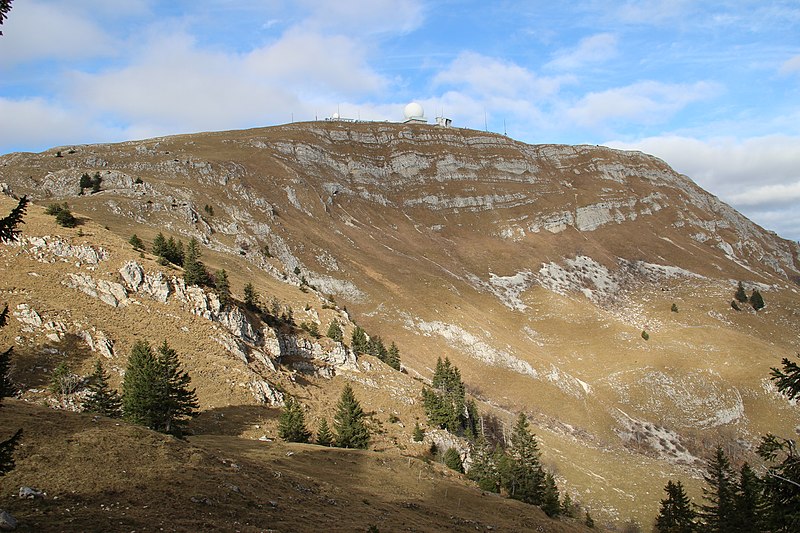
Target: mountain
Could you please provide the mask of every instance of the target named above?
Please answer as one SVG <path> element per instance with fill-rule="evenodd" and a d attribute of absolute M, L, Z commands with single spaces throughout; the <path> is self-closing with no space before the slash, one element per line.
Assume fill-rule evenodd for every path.
<path fill-rule="evenodd" d="M 39 154 L 15 153 L 0 157 L 0 186 L 7 192 L 29 195 L 40 206 L 67 201 L 85 224 L 66 231 L 35 207 L 26 221 L 22 246 L 2 249 L 11 279 L 2 294 L 18 320 L 0 332 L 26 359 L 16 367 L 30 397 L 36 397 L 46 369 L 66 352 L 88 370 L 94 352 L 103 354 L 117 377 L 135 338 L 170 339 L 184 355 L 204 412 L 193 424 L 197 434 L 215 432 L 255 438 L 274 430 L 274 408 L 253 412 L 248 406 L 279 403 L 284 393 L 296 394 L 308 408 L 312 426 L 331 413 L 343 381 L 352 382 L 382 432 L 373 447 L 392 453 L 425 453 L 409 440 L 415 419 L 424 420 L 419 393 L 439 357 L 449 357 L 460 369 L 467 388 L 499 433 L 507 433 L 516 414 L 523 411 L 533 420 L 547 466 L 556 473 L 561 487 L 605 521 L 634 519 L 649 528 L 667 479 L 680 477 L 697 497 L 702 461 L 717 443 L 724 443 L 735 461 L 753 458 L 753 447 L 765 432 L 789 435 L 800 422 L 798 412 L 771 387 L 768 369 L 798 351 L 800 246 L 761 228 L 653 156 L 595 146 L 528 145 L 497 134 L 428 125 L 326 121 L 240 131 L 194 134 L 112 144 L 58 147 Z M 371 357 L 357 357 L 334 342 L 264 324 L 248 310 L 224 310 L 211 292 L 182 284 L 180 270 L 160 265 L 151 254 L 138 254 L 125 242 L 135 232 L 149 247 L 158 231 L 182 240 L 198 238 L 209 270 L 227 269 L 234 296 L 242 301 L 244 284 L 253 283 L 266 306 L 325 332 L 332 318 L 343 323 L 347 340 L 355 324 L 399 347 L 405 373 L 396 372 Z M 767 305 L 757 312 L 748 305 L 730 306 L 738 282 L 763 295 Z M 217 415 L 239 406 L 248 422 L 230 427 Z M 102 177 L 99 193 L 80 192 L 83 173 Z"/>

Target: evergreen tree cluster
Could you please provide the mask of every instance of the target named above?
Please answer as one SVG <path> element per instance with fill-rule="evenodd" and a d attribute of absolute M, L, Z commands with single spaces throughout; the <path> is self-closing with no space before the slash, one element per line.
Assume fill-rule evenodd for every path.
<path fill-rule="evenodd" d="M 761 482 L 747 463 L 743 465 L 737 477 L 721 446 L 717 446 L 713 456 L 708 462 L 704 476 L 703 503 L 699 505 L 693 505 L 680 481 L 674 482 L 670 480 L 665 487 L 666 497 L 662 500 L 655 527 L 659 533 L 691 533 L 695 532 L 730 533 L 747 533 L 773 530 L 768 526 L 765 513 L 766 507 Z"/>
<path fill-rule="evenodd" d="M 171 235 L 168 240 L 160 231 L 154 238 L 152 246 L 152 253 L 165 261 L 178 266 L 183 266 L 185 253 L 183 242 L 179 240 L 177 242 Z"/>
<path fill-rule="evenodd" d="M 357 325 L 353 331 L 351 338 L 351 348 L 354 353 L 359 354 L 366 354 L 374 356 L 396 370 L 400 370 L 401 368 L 399 348 L 393 341 L 388 350 L 380 336 L 369 337 L 364 329 Z M 339 326 L 337 322 L 335 326 L 333 321 L 328 332 L 329 337 L 333 334 L 338 337 L 341 335 L 341 327 L 337 333 L 335 328 Z M 333 326 L 333 331 L 330 328 Z"/>
<path fill-rule="evenodd" d="M 472 437 L 476 436 L 477 411 L 473 402 L 467 402 L 465 398 L 465 386 L 461 378 L 459 369 L 447 358 L 443 361 L 438 357 L 431 388 L 424 387 L 422 392 L 424 408 L 430 425 L 444 429 L 454 434 L 461 435 L 467 434 Z"/>
<path fill-rule="evenodd" d="M 46 208 L 45 213 L 54 216 L 56 221 L 60 226 L 68 228 L 75 228 L 78 224 L 78 220 L 71 212 L 67 203 L 65 202 L 62 204 L 51 204 Z"/>
<path fill-rule="evenodd" d="M 739 281 L 734 295 L 734 299 L 731 303 L 731 306 L 736 310 L 741 310 L 738 303 L 744 304 L 749 303 L 754 310 L 758 311 L 766 306 L 763 297 L 758 289 L 753 289 L 750 296 L 748 297 L 742 282 Z"/>
<path fill-rule="evenodd" d="M 184 274 L 184 280 L 187 285 L 209 286 L 211 279 L 205 266 L 200 260 L 201 255 L 200 246 L 195 237 L 191 238 L 187 247 L 183 262 Z"/>
<path fill-rule="evenodd" d="M 191 380 L 187 372 L 181 370 L 177 352 L 169 346 L 165 340 L 155 354 L 148 342 L 140 340 L 135 343 L 130 354 L 122 387 L 122 404 L 124 417 L 132 422 L 143 425 L 160 432 L 180 435 L 186 420 L 196 415 L 199 406 L 194 389 L 189 388 Z"/>
<path fill-rule="evenodd" d="M 100 172 L 96 172 L 91 178 L 87 172 L 81 175 L 79 184 L 80 186 L 80 195 L 83 195 L 85 189 L 91 189 L 91 193 L 96 193 L 100 191 L 101 187 L 102 179 L 99 173 Z"/>

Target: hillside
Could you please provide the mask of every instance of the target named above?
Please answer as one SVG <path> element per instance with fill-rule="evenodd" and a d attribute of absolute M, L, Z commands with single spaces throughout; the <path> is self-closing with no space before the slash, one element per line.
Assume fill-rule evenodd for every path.
<path fill-rule="evenodd" d="M 134 338 L 170 339 L 184 355 L 205 412 L 196 422 L 199 434 L 221 425 L 214 410 L 279 402 L 281 390 L 298 395 L 314 422 L 330 414 L 342 380 L 352 381 L 385 432 L 374 446 L 391 454 L 408 443 L 415 418 L 424 419 L 419 400 L 420 380 L 430 378 L 437 356 L 447 356 L 457 364 L 480 409 L 507 424 L 522 410 L 534 420 L 547 465 L 557 473 L 561 487 L 605 520 L 651 522 L 668 477 L 687 478 L 695 496 L 701 459 L 718 442 L 725 442 L 735 458 L 751 457 L 753 444 L 767 431 L 789 435 L 800 422 L 797 409 L 775 394 L 768 381 L 769 367 L 800 350 L 797 282 L 800 278 L 799 246 L 762 229 L 652 156 L 591 146 L 526 145 L 496 134 L 420 125 L 319 122 L 243 131 L 197 134 L 106 145 L 62 147 L 39 153 L 0 156 L 0 183 L 14 194 L 28 194 L 40 205 L 66 201 L 86 223 L 73 231 L 59 228 L 41 210 L 31 209 L 22 246 L 2 250 L 8 278 L 2 296 L 18 318 L 0 333 L 20 353 L 19 378 L 33 398 L 44 379 L 41 372 L 66 352 L 87 370 L 95 353 L 104 353 L 118 376 Z M 221 313 L 213 297 L 170 280 L 181 273 L 158 265 L 150 254 L 139 255 L 125 242 L 134 232 L 149 245 L 158 231 L 186 240 L 192 236 L 203 242 L 203 260 L 211 270 L 226 268 L 236 298 L 251 281 L 265 300 L 292 307 L 296 322 L 316 322 L 323 333 L 332 318 L 343 321 L 348 337 L 354 321 L 371 333 L 398 344 L 406 374 L 396 373 L 370 357 L 356 359 L 322 339 L 283 334 L 245 313 Z M 730 305 L 738 280 L 765 295 L 765 309 L 735 311 Z M 266 417 L 246 427 L 226 428 L 225 432 L 256 439 L 275 424 Z M 101 192 L 80 195 L 79 176 L 100 173 Z"/>

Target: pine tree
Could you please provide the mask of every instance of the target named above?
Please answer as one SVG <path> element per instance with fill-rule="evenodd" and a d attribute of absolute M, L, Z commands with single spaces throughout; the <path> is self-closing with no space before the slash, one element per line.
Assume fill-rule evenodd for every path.
<path fill-rule="evenodd" d="M 764 512 L 767 531 L 786 532 L 800 530 L 800 456 L 797 452 L 795 443 L 793 439 L 785 439 L 769 434 L 764 437 L 757 450 L 758 454 L 770 465 L 766 475 L 763 480 Z"/>
<path fill-rule="evenodd" d="M 135 250 L 144 250 L 144 244 L 142 240 L 134 233 L 130 238 L 128 242 L 132 245 Z"/>
<path fill-rule="evenodd" d="M 460 473 L 464 473 L 463 462 L 459 452 L 453 447 L 447 449 L 442 458 L 443 463 L 449 468 L 456 471 Z"/>
<path fill-rule="evenodd" d="M 190 389 L 191 378 L 186 371 L 182 371 L 177 353 L 174 349 L 170 348 L 166 340 L 159 346 L 157 361 L 161 377 L 163 381 L 161 398 L 162 426 L 161 432 L 180 435 L 186 420 L 195 416 L 199 407 L 195 389 Z"/>
<path fill-rule="evenodd" d="M 244 287 L 244 295 L 243 300 L 245 305 L 247 309 L 251 311 L 256 312 L 260 310 L 259 296 L 257 292 L 252 284 L 248 282 Z"/>
<path fill-rule="evenodd" d="M 659 514 L 656 520 L 656 530 L 660 533 L 692 533 L 698 529 L 695 522 L 696 514 L 692 507 L 691 501 L 686 494 L 680 481 L 673 483 L 670 479 L 664 489 L 667 494 L 666 498 L 662 500 Z"/>
<path fill-rule="evenodd" d="M 16 241 L 20 232 L 18 226 L 24 223 L 23 216 L 28 203 L 27 197 L 23 196 L 19 201 L 17 206 L 5 217 L 0 220 L 0 242 L 6 243 Z M 12 436 L 0 442 L 0 476 L 4 475 L 14 468 L 13 454 L 21 439 L 22 429 L 18 429 Z M 10 347 L 0 354 L 0 404 L 3 398 L 12 394 L 13 388 L 9 375 L 10 360 L 14 347 Z M 6 325 L 8 313 L 8 308 L 6 304 L 0 314 L 0 329 Z M 0 24 L 10 7 L 10 3 L 0 4 Z"/>
<path fill-rule="evenodd" d="M 80 189 L 80 195 L 84 195 L 84 190 L 92 187 L 92 180 L 88 173 L 85 173 L 81 175 L 79 183 Z"/>
<path fill-rule="evenodd" d="M 24 223 L 23 216 L 29 202 L 26 196 L 20 198 L 17 206 L 5 217 L 0 220 L 0 242 L 6 243 L 16 241 L 20 231 L 17 227 Z"/>
<path fill-rule="evenodd" d="M 542 468 L 540 460 L 540 453 L 535 436 L 530 432 L 529 424 L 525 415 L 520 413 L 512 434 L 510 447 L 508 453 L 510 462 L 508 476 L 504 481 L 504 485 L 512 498 L 536 505 L 542 505 L 545 493 L 546 477 Z"/>
<path fill-rule="evenodd" d="M 416 421 L 415 424 L 412 437 L 415 442 L 422 442 L 424 439 L 425 434 L 420 425 L 418 421 Z"/>
<path fill-rule="evenodd" d="M 561 504 L 561 514 L 567 517 L 574 518 L 575 516 L 576 507 L 571 498 L 570 493 L 565 493 L 564 497 Z"/>
<path fill-rule="evenodd" d="M 278 429 L 280 438 L 290 442 L 294 442 L 307 443 L 311 435 L 310 431 L 306 427 L 304 411 L 300 403 L 290 396 L 287 399 L 279 418 L 279 425 Z"/>
<path fill-rule="evenodd" d="M 376 336 L 369 339 L 367 342 L 366 354 L 367 353 L 379 359 L 384 362 L 386 362 L 388 357 L 388 353 L 386 348 L 380 336 Z"/>
<path fill-rule="evenodd" d="M 166 239 L 163 234 L 164 233 L 159 232 L 153 239 L 152 250 L 153 255 L 154 255 L 166 258 L 165 256 L 168 254 L 167 247 L 167 243 Z"/>
<path fill-rule="evenodd" d="M 793 361 L 787 358 L 783 358 L 782 363 L 783 367 L 780 369 L 773 367 L 771 369 L 771 379 L 775 384 L 779 392 L 785 395 L 790 401 L 800 397 L 800 366 Z"/>
<path fill-rule="evenodd" d="M 545 477 L 544 490 L 541 507 L 544 512 L 550 517 L 554 517 L 559 515 L 561 511 L 559 492 L 553 474 L 547 473 Z"/>
<path fill-rule="evenodd" d="M 481 434 L 472 445 L 471 456 L 472 460 L 468 474 L 469 478 L 477 483 L 480 489 L 485 491 L 498 493 L 500 489 L 501 480 L 498 465 L 498 456 L 491 449 L 488 443 Z"/>
<path fill-rule="evenodd" d="M 329 325 L 326 335 L 333 340 L 337 342 L 343 342 L 343 332 L 337 320 L 336 319 L 332 319 Z"/>
<path fill-rule="evenodd" d="M 385 361 L 388 365 L 396 370 L 401 370 L 400 355 L 399 349 L 393 341 L 389 349 L 388 349 L 386 361 Z"/>
<path fill-rule="evenodd" d="M 321 446 L 332 446 L 334 441 L 334 437 L 332 433 L 328 424 L 327 419 L 323 419 L 320 423 L 317 433 L 316 439 L 316 443 Z"/>
<path fill-rule="evenodd" d="M 184 280 L 187 285 L 200 285 L 198 286 L 208 285 L 209 280 L 207 272 L 204 265 L 200 260 L 201 253 L 198 241 L 193 237 L 189 242 L 183 263 L 184 271 Z"/>
<path fill-rule="evenodd" d="M 741 303 L 745 303 L 748 302 L 748 298 L 744 288 L 743 284 L 740 280 L 738 283 L 737 289 L 734 296 L 735 300 Z"/>
<path fill-rule="evenodd" d="M 355 397 L 352 387 L 348 383 L 344 388 L 337 406 L 337 410 L 334 419 L 334 429 L 336 436 L 336 446 L 344 448 L 367 448 L 370 438 L 369 432 L 364 419 L 365 415 L 358 401 Z"/>
<path fill-rule="evenodd" d="M 109 377 L 103 368 L 100 359 L 96 363 L 94 371 L 89 377 L 89 382 L 88 387 L 89 393 L 83 403 L 83 412 L 90 412 L 113 418 L 118 418 L 122 415 L 121 408 L 121 401 L 118 393 L 109 387 L 108 382 Z"/>
<path fill-rule="evenodd" d="M 470 425 L 470 421 L 466 415 L 465 387 L 461 379 L 460 371 L 446 357 L 443 363 L 439 357 L 438 359 L 432 382 L 432 389 L 423 388 L 423 403 L 429 423 L 433 426 L 445 429 L 454 434 L 459 434 Z"/>
<path fill-rule="evenodd" d="M 758 311 L 764 307 L 765 303 L 762 296 L 758 290 L 754 289 L 750 297 L 749 301 L 754 310 Z"/>
<path fill-rule="evenodd" d="M 155 429 L 159 426 L 158 403 L 161 395 L 160 388 L 161 379 L 157 360 L 150 345 L 146 341 L 138 340 L 133 346 L 129 356 L 122 386 L 122 396 L 123 416 L 129 421 Z"/>
<path fill-rule="evenodd" d="M 122 401 L 124 417 L 135 423 L 141 424 L 157 431 L 175 434 L 181 434 L 183 423 L 189 418 L 195 416 L 198 405 L 195 390 L 189 389 L 190 379 L 188 373 L 181 371 L 176 351 L 169 347 L 165 339 L 156 356 L 147 341 L 136 341 L 130 355 L 123 383 Z"/>
<path fill-rule="evenodd" d="M 762 531 L 761 522 L 764 515 L 764 507 L 762 499 L 762 482 L 746 462 L 742 466 L 734 495 L 735 521 L 732 533 L 745 533 Z"/>
<path fill-rule="evenodd" d="M 63 208 L 56 214 L 55 218 L 56 222 L 61 226 L 67 228 L 75 228 L 78 224 L 78 220 L 71 212 L 68 208 Z"/>
<path fill-rule="evenodd" d="M 102 189 L 101 188 L 102 179 L 99 173 L 100 172 L 96 172 L 93 177 L 91 181 L 91 186 L 92 192 L 93 194 L 98 192 Z"/>
<path fill-rule="evenodd" d="M 700 507 L 700 516 L 704 527 L 704 531 L 724 533 L 732 530 L 734 514 L 734 495 L 735 485 L 733 479 L 733 472 L 721 446 L 717 446 L 714 456 L 708 464 L 706 473 L 704 477 L 707 487 L 703 488 L 704 499 L 708 502 Z"/>
<path fill-rule="evenodd" d="M 227 273 L 223 268 L 215 273 L 215 284 L 216 290 L 220 303 L 223 308 L 230 304 L 231 300 L 230 286 Z"/>
<path fill-rule="evenodd" d="M 369 349 L 369 342 L 367 338 L 365 330 L 359 326 L 356 326 L 353 331 L 351 338 L 351 349 L 355 354 L 359 354 L 368 353 Z"/>

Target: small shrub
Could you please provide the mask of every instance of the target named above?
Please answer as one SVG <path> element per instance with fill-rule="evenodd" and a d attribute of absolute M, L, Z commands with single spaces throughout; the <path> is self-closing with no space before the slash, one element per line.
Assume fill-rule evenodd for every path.
<path fill-rule="evenodd" d="M 676 303 L 672 303 L 671 310 L 671 312 L 677 313 L 679 312 L 678 307 Z"/>
<path fill-rule="evenodd" d="M 134 184 L 143 184 L 143 180 L 139 177 L 138 177 L 134 180 Z"/>
<path fill-rule="evenodd" d="M 641 333 L 641 337 L 646 341 L 649 340 L 650 337 L 647 331 L 643 330 Z"/>
<path fill-rule="evenodd" d="M 208 215 L 213 217 L 214 215 L 214 210 L 212 205 L 207 204 L 204 206 L 204 210 Z"/>
<path fill-rule="evenodd" d="M 424 432 L 420 426 L 418 420 L 415 424 L 415 426 L 413 434 L 413 440 L 416 442 L 422 442 L 424 439 Z"/>
<path fill-rule="evenodd" d="M 400 422 L 400 419 L 395 414 L 391 414 L 388 420 L 389 423 L 396 423 Z"/>
<path fill-rule="evenodd" d="M 66 362 L 60 362 L 52 372 L 49 389 L 54 393 L 62 395 L 66 395 L 71 394 L 77 391 L 81 382 L 81 378 L 71 372 Z"/>
<path fill-rule="evenodd" d="M 68 228 L 73 228 L 77 226 L 78 220 L 74 216 L 69 209 L 65 208 L 58 212 L 55 218 L 56 221 L 60 226 Z"/>
<path fill-rule="evenodd" d="M 741 309 L 737 303 L 737 301 L 736 300 L 732 300 L 730 305 L 731 305 L 732 308 L 737 311 L 741 311 Z"/>
<path fill-rule="evenodd" d="M 443 458 L 443 462 L 447 467 L 460 473 L 464 473 L 463 464 L 461 457 L 458 451 L 454 448 L 448 448 L 448 450 L 444 453 Z"/>

